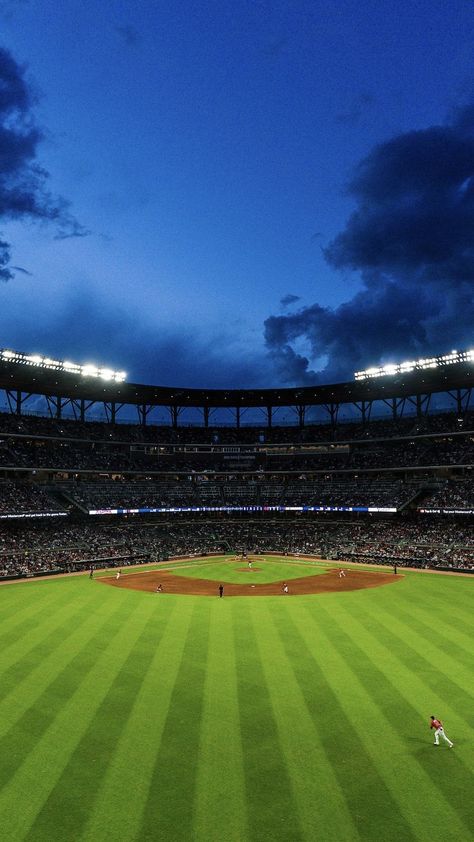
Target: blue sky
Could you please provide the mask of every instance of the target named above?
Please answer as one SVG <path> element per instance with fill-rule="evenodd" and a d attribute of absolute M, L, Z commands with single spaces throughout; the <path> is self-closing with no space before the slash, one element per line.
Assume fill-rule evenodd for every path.
<path fill-rule="evenodd" d="M 158 0 L 131 2 L 7 0 L 0 2 L 0 47 L 13 63 L 28 92 L 28 103 L 2 111 L 4 129 L 22 113 L 18 141 L 34 126 L 37 134 L 31 156 L 23 155 L 13 175 L 19 186 L 26 170 L 36 166 L 43 207 L 21 211 L 0 203 L 0 239 L 9 246 L 8 278 L 0 286 L 0 346 L 125 368 L 133 381 L 185 386 L 238 387 L 289 385 L 350 378 L 354 370 L 377 362 L 471 346 L 474 214 L 474 121 L 472 117 L 474 4 L 470 0 L 393 2 L 344 0 L 336 2 L 165 2 Z M 0 69 L 2 85 L 12 84 L 4 62 Z M 12 159 L 0 149 L 0 167 Z"/>

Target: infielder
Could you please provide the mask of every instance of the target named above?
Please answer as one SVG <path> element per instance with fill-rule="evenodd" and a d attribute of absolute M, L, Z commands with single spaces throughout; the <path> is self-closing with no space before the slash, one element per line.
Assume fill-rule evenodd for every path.
<path fill-rule="evenodd" d="M 435 729 L 434 740 L 434 745 L 437 746 L 439 745 L 439 736 L 441 735 L 448 744 L 451 749 L 454 744 L 448 737 L 445 732 L 441 721 L 433 716 L 431 716 L 430 729 Z"/>

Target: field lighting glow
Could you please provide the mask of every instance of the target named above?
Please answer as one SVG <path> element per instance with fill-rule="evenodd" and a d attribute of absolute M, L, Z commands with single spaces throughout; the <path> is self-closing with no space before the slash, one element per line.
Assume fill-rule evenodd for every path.
<path fill-rule="evenodd" d="M 374 367 L 361 371 L 355 372 L 354 376 L 355 380 L 361 380 L 385 376 L 393 376 L 428 369 L 432 369 L 457 363 L 468 362 L 474 362 L 474 350 L 469 350 L 460 352 L 452 351 L 451 353 L 428 358 L 424 358 L 395 364 L 387 364 L 383 366 Z"/>
<path fill-rule="evenodd" d="M 115 371 L 109 368 L 104 367 L 91 364 L 81 364 L 68 361 L 61 361 L 37 354 L 30 355 L 6 349 L 0 350 L 0 360 L 7 362 L 15 363 L 32 366 L 37 366 L 43 369 L 49 369 L 61 372 L 65 372 L 85 377 L 96 377 L 106 381 L 123 382 L 126 378 L 126 372 L 122 371 Z"/>

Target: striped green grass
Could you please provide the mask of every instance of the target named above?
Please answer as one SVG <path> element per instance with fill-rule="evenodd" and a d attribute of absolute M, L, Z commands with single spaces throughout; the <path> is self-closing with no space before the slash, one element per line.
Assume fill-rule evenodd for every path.
<path fill-rule="evenodd" d="M 131 842 L 137 840 L 244 842 L 319 840 L 326 842 L 466 842 L 474 838 L 472 786 L 474 782 L 474 654 L 473 639 L 474 579 L 413 572 L 395 585 L 362 591 L 299 597 L 215 598 L 150 594 L 107 587 L 84 576 L 0 587 L 0 838 L 6 842 Z M 455 747 L 435 747 L 427 724 L 431 713 L 442 718 Z M 199 575 L 209 577 L 204 564 Z"/>

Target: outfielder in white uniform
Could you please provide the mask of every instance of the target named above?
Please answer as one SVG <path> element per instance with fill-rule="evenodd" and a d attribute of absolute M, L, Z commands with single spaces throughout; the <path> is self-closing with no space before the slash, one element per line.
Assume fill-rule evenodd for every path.
<path fill-rule="evenodd" d="M 433 716 L 431 716 L 430 728 L 435 729 L 434 740 L 434 745 L 437 746 L 439 745 L 439 736 L 442 736 L 444 740 L 448 743 L 449 747 L 452 748 L 454 744 L 448 737 L 445 732 L 441 721 Z"/>

